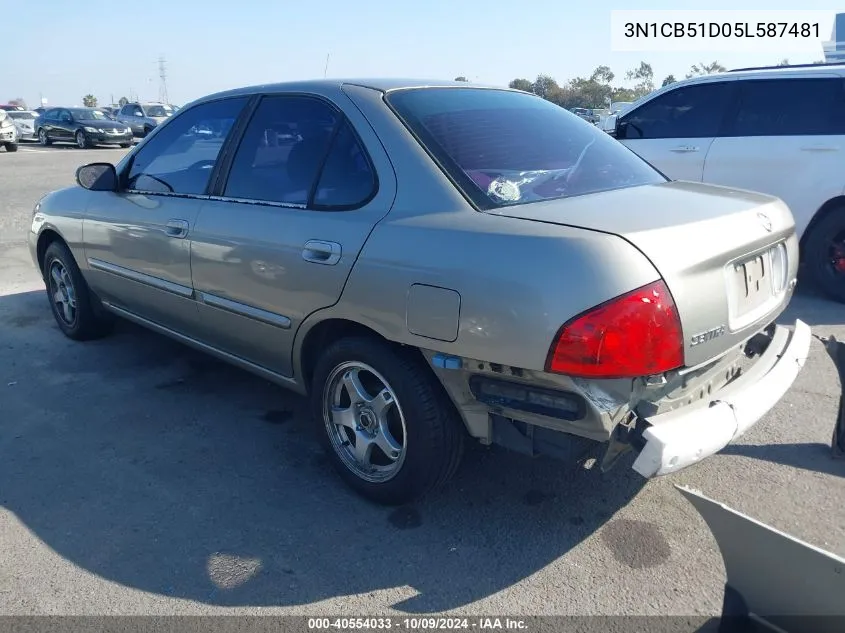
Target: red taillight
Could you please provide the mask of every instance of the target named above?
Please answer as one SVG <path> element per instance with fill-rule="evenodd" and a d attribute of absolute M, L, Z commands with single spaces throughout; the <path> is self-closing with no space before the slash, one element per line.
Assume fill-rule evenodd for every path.
<path fill-rule="evenodd" d="M 561 329 L 551 348 L 546 365 L 546 371 L 580 377 L 601 378 L 622 378 L 652 375 L 680 367 L 683 363 L 683 334 L 679 316 L 672 295 L 663 281 L 657 281 L 611 300 L 586 312 L 566 323 Z"/>

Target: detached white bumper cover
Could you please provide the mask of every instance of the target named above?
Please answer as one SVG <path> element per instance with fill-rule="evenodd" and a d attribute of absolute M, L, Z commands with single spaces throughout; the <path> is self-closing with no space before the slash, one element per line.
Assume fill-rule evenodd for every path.
<path fill-rule="evenodd" d="M 648 420 L 652 426 L 642 434 L 646 444 L 633 464 L 633 469 L 647 478 L 675 472 L 715 454 L 740 436 L 763 417 L 788 391 L 804 364 L 808 355 L 811 339 L 811 327 L 797 319 L 792 330 L 777 325 L 773 339 L 765 353 L 745 374 L 716 394 L 716 398 L 707 405 L 690 410 L 681 409 L 656 416 Z"/>

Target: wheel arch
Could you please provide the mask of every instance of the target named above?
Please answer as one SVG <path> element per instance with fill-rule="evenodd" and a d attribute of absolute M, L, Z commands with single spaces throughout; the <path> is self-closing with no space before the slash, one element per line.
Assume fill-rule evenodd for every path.
<path fill-rule="evenodd" d="M 66 239 L 62 236 L 60 232 L 53 227 L 47 227 L 42 230 L 38 237 L 36 245 L 36 257 L 40 273 L 44 277 L 44 260 L 48 247 L 55 242 L 59 242 L 65 246 L 70 250 L 70 247 Z"/>
<path fill-rule="evenodd" d="M 294 349 L 294 374 L 299 376 L 301 385 L 306 393 L 310 392 L 312 376 L 321 351 L 336 341 L 346 337 L 356 336 L 373 339 L 390 343 L 423 357 L 419 349 L 395 343 L 373 328 L 351 319 L 335 316 L 327 316 L 303 327 L 304 331 L 299 342 Z"/>
<path fill-rule="evenodd" d="M 838 209 L 845 208 L 845 195 L 838 195 L 826 201 L 815 213 L 803 232 L 799 241 L 800 259 L 803 263 L 804 257 L 805 247 L 808 237 L 822 219 L 831 213 Z"/>

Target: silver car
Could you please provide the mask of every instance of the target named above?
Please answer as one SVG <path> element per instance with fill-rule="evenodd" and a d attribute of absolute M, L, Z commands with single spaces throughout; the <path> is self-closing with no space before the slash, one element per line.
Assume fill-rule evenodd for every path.
<path fill-rule="evenodd" d="M 158 103 L 128 103 L 123 106 L 113 115 L 118 122 L 127 124 L 132 130 L 135 137 L 143 138 L 175 112 L 174 108 L 168 104 Z"/>
<path fill-rule="evenodd" d="M 58 326 L 70 338 L 83 341 L 107 334 L 115 314 L 160 332 L 309 397 L 314 423 L 337 471 L 358 492 L 383 504 L 405 503 L 444 483 L 456 470 L 467 439 L 533 454 L 567 455 L 587 440 L 606 443 L 605 470 L 628 450 L 637 453 L 633 468 L 646 478 L 673 472 L 713 455 L 756 423 L 789 389 L 809 352 L 810 328 L 799 320 L 790 328 L 775 324 L 795 289 L 798 251 L 792 215 L 778 198 L 697 183 L 672 182 L 593 125 L 533 94 L 454 82 L 431 84 L 388 80 L 320 81 L 250 87 L 216 94 L 185 106 L 116 164 L 98 163 L 79 168 L 76 186 L 45 195 L 34 208 L 29 243 Z"/>
<path fill-rule="evenodd" d="M 10 118 L 17 129 L 18 140 L 37 141 L 38 139 L 35 129 L 35 122 L 39 115 L 33 111 L 9 111 L 5 113 Z"/>
<path fill-rule="evenodd" d="M 5 147 L 7 152 L 15 152 L 18 148 L 18 135 L 17 128 L 6 110 L 0 109 L 0 147 Z"/>

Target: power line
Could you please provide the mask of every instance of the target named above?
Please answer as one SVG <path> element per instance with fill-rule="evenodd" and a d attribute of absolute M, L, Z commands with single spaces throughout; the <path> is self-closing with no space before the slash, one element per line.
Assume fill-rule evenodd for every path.
<path fill-rule="evenodd" d="M 160 80 L 159 91 L 159 101 L 166 104 L 169 103 L 166 80 L 167 75 L 166 64 L 166 59 L 162 56 L 158 58 L 159 76 Z"/>

